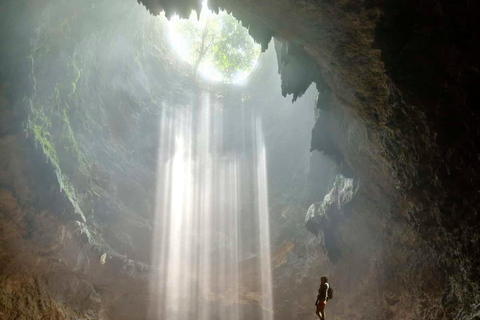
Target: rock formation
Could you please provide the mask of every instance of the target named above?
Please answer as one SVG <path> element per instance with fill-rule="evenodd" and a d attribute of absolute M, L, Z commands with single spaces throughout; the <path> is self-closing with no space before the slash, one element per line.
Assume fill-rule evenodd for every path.
<path fill-rule="evenodd" d="M 480 313 L 479 215 L 480 139 L 478 102 L 479 64 L 477 57 L 479 44 L 478 4 L 467 1 L 428 0 L 420 3 L 412 0 L 357 1 L 209 0 L 213 10 L 226 9 L 239 19 L 269 56 L 276 54 L 277 62 L 259 69 L 243 93 L 223 88 L 210 88 L 233 106 L 243 100 L 260 109 L 267 127 L 266 140 L 272 142 L 269 152 L 271 224 L 273 232 L 274 311 L 276 320 L 313 318 L 313 304 L 320 275 L 328 274 L 337 297 L 327 306 L 330 319 L 479 319 Z M 177 59 L 167 46 L 164 23 L 156 17 L 163 9 L 168 18 L 174 13 L 185 16 L 201 5 L 197 0 L 139 0 L 148 10 L 131 0 L 41 1 L 5 1 L 0 7 L 0 253 L 0 319 L 149 319 L 148 306 L 155 298 L 148 284 L 158 271 L 150 262 L 160 110 L 196 102 L 198 86 L 189 76 L 189 67 Z M 288 123 L 293 114 L 308 116 L 310 110 L 301 104 L 285 107 L 276 94 L 291 95 L 306 106 L 313 93 L 313 82 L 318 93 L 308 126 Z M 242 302 L 259 309 L 262 305 L 252 290 Z M 248 276 L 253 256 L 243 261 L 243 274 Z M 271 84 L 269 92 L 259 92 L 255 82 Z M 265 70 L 278 66 L 281 82 Z M 309 145 L 313 155 L 308 165 Z"/>

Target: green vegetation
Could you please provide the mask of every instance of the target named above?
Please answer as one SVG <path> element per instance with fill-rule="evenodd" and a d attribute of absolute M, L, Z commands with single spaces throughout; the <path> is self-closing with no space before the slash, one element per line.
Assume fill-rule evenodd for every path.
<path fill-rule="evenodd" d="M 27 124 L 27 130 L 33 133 L 34 139 L 52 165 L 54 166 L 60 188 L 65 192 L 75 209 L 76 213 L 83 217 L 83 214 L 79 206 L 75 189 L 68 176 L 63 170 L 63 166 L 65 155 L 69 155 L 68 159 L 74 159 L 74 165 L 80 163 L 80 168 L 85 167 L 85 156 L 80 150 L 70 123 L 68 116 L 68 106 L 66 102 L 61 99 L 61 86 L 57 83 L 54 88 L 54 92 L 48 97 L 45 104 L 31 104 L 31 116 Z"/>
<path fill-rule="evenodd" d="M 55 147 L 53 143 L 53 139 L 48 129 L 51 128 L 51 123 L 49 119 L 45 115 L 42 108 L 38 111 L 35 111 L 32 126 L 36 141 L 39 143 L 45 154 L 52 162 L 58 163 L 58 158 Z"/>
<path fill-rule="evenodd" d="M 223 81 L 228 82 L 234 81 L 236 77 L 244 76 L 251 71 L 257 59 L 260 52 L 260 48 L 249 35 L 247 29 L 243 27 L 233 16 L 222 11 L 217 15 L 204 9 L 198 21 L 195 13 L 192 14 L 188 20 L 175 19 L 172 21 L 174 32 L 174 44 L 184 57 L 194 66 L 194 75 L 197 76 L 198 71 L 203 69 L 204 73 L 220 73 Z"/>
<path fill-rule="evenodd" d="M 42 13 L 41 19 L 32 48 L 28 53 L 32 68 L 28 70 L 33 87 L 29 98 L 29 115 L 24 128 L 28 137 L 44 155 L 56 175 L 58 186 L 71 202 L 77 214 L 88 219 L 88 224 L 96 224 L 95 215 L 105 214 L 105 208 L 98 214 L 99 199 L 110 199 L 111 207 L 108 211 L 120 214 L 130 214 L 129 210 L 116 195 L 116 189 L 109 179 L 112 170 L 109 166 L 111 159 L 128 162 L 121 155 L 125 154 L 125 141 L 128 137 L 125 128 L 144 119 L 139 119 L 140 108 L 135 108 L 135 115 L 130 108 L 145 104 L 144 100 L 135 100 L 141 86 L 152 100 L 163 101 L 163 91 L 150 89 L 151 82 L 148 78 L 151 72 L 158 75 L 172 57 L 168 44 L 164 40 L 166 25 L 162 19 L 152 17 L 142 8 L 135 4 L 131 6 L 119 6 L 110 12 L 110 18 L 106 19 L 95 1 L 87 0 L 88 5 L 67 1 L 49 5 Z M 135 209 L 146 211 L 148 206 L 141 204 Z M 125 21 L 118 22 L 117 16 L 130 17 Z M 104 152 L 102 159 L 97 158 L 97 150 Z M 123 79 L 121 84 L 111 79 Z M 131 12 L 132 7 L 137 11 Z"/>

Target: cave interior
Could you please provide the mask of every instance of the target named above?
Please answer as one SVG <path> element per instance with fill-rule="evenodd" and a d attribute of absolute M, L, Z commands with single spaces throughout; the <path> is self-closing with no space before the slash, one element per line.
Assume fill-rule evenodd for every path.
<path fill-rule="evenodd" d="M 225 83 L 192 77 L 192 66 L 178 57 L 168 39 L 169 18 L 176 15 L 186 18 L 203 7 L 199 0 L 3 0 L 0 7 L 0 319 L 143 320 L 316 319 L 314 302 L 322 274 L 327 276 L 336 293 L 326 308 L 329 319 L 480 320 L 480 112 L 477 106 L 480 101 L 480 3 L 464 0 L 302 0 L 208 0 L 208 8 L 217 13 L 224 10 L 238 20 L 262 50 L 255 67 L 244 84 Z"/>

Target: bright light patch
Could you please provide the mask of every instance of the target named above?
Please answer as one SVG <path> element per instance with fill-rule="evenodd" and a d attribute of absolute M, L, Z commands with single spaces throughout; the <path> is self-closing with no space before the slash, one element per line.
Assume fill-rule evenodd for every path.
<path fill-rule="evenodd" d="M 203 1 L 199 20 L 196 12 L 192 11 L 189 19 L 181 19 L 177 15 L 173 16 L 168 24 L 169 28 L 169 39 L 172 46 L 181 59 L 192 65 L 194 75 L 203 77 L 211 81 L 234 83 L 244 83 L 256 65 L 260 51 L 260 46 L 254 43 L 253 39 L 248 35 L 248 31 L 234 18 L 225 12 L 221 12 L 217 15 L 208 9 L 206 1 Z"/>

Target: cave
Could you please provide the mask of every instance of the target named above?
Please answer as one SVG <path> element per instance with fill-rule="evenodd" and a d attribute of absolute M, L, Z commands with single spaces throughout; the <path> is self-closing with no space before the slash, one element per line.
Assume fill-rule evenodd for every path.
<path fill-rule="evenodd" d="M 192 65 L 179 58 L 168 38 L 168 21 L 202 11 L 201 0 L 3 0 L 0 7 L 0 320 L 54 319 L 89 320 L 246 320 L 316 319 L 314 303 L 321 277 L 327 275 L 335 294 L 326 307 L 327 319 L 480 320 L 480 187 L 480 131 L 479 92 L 480 4 L 471 1 L 423 0 L 303 0 L 209 0 L 206 5 L 214 13 L 225 12 L 239 21 L 262 52 L 243 84 L 213 81 L 192 75 Z"/>

